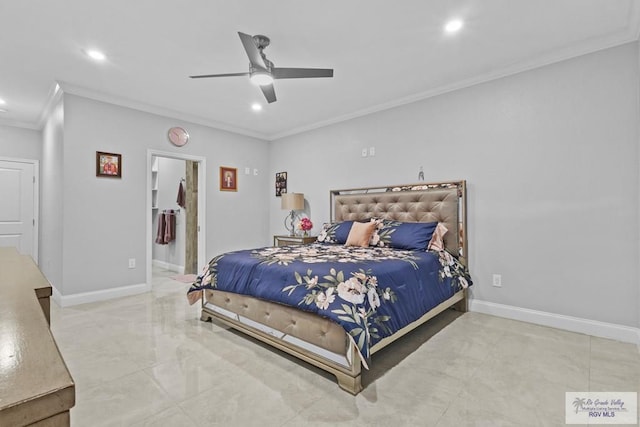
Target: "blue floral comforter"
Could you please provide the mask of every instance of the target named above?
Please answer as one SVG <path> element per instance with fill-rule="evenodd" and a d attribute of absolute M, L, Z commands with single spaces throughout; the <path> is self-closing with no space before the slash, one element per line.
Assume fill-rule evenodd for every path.
<path fill-rule="evenodd" d="M 425 313 L 453 295 L 457 291 L 472 284 L 466 269 L 447 252 L 411 251 L 372 247 L 366 248 L 324 244 L 262 248 L 227 253 L 213 258 L 188 291 L 188 298 L 192 304 L 200 299 L 204 289 L 215 289 L 247 295 L 299 308 L 329 318 L 342 326 L 357 346 L 364 360 L 369 360 L 369 350 L 375 343 L 421 317 Z"/>

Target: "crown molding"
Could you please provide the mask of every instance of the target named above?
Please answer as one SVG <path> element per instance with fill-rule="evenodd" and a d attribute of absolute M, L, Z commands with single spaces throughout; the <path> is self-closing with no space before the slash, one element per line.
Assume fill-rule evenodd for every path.
<path fill-rule="evenodd" d="M 257 132 L 204 118 L 197 116 L 153 105 L 98 91 L 75 85 L 68 82 L 58 81 L 57 83 L 61 88 L 63 92 L 99 101 L 124 107 L 161 116 L 180 120 L 222 130 L 263 140 L 267 140 L 267 135 Z"/>
<path fill-rule="evenodd" d="M 218 129 L 267 141 L 273 141 L 390 109 L 417 102 L 447 93 L 528 71 L 573 58 L 636 41 L 640 38 L 640 0 L 633 0 L 630 4 L 629 19 L 626 31 L 606 37 L 594 38 L 572 46 L 543 54 L 532 60 L 528 60 L 502 66 L 484 74 L 449 84 L 440 86 L 421 92 L 353 112 L 282 131 L 269 134 L 238 127 L 232 125 L 177 111 L 86 88 L 59 80 L 53 87 L 59 86 L 63 91 L 52 89 L 37 122 L 33 123 L 0 119 L 0 125 L 4 125 L 36 130 L 41 130 L 48 115 L 58 96 L 63 92 L 120 106 Z"/>
<path fill-rule="evenodd" d="M 502 67 L 484 74 L 450 84 L 437 87 L 429 90 L 340 116 L 282 132 L 269 135 L 267 140 L 271 141 L 313 130 L 346 121 L 420 101 L 440 95 L 535 69 L 577 57 L 636 41 L 638 37 L 640 8 L 635 1 L 631 8 L 635 8 L 634 15 L 635 26 L 630 25 L 629 30 L 624 36 L 616 36 L 589 41 L 561 50 L 542 55 L 532 60 L 524 61 Z"/>
<path fill-rule="evenodd" d="M 4 126 L 20 128 L 39 131 L 42 129 L 35 123 L 6 119 L 0 119 L 0 126 Z"/>
<path fill-rule="evenodd" d="M 60 100 L 62 99 L 63 93 L 59 84 L 55 82 L 50 89 L 44 106 L 42 110 L 36 123 L 38 129 L 43 129 L 49 116 L 50 116 L 53 110 Z"/>

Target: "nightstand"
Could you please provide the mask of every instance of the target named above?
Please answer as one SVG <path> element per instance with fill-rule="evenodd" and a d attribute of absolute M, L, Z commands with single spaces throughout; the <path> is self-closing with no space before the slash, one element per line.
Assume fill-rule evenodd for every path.
<path fill-rule="evenodd" d="M 300 236 L 278 235 L 274 235 L 274 246 L 299 245 L 307 244 L 315 242 L 317 237 L 315 236 Z"/>

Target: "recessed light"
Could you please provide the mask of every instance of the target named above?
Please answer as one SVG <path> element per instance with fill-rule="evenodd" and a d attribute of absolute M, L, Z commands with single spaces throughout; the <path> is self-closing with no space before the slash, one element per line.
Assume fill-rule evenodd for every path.
<path fill-rule="evenodd" d="M 261 111 L 262 109 L 262 105 L 261 105 L 257 103 L 253 103 L 251 107 L 253 111 Z"/>
<path fill-rule="evenodd" d="M 447 33 L 454 33 L 460 30 L 463 26 L 463 21 L 458 19 L 455 19 L 448 22 L 447 23 L 444 28 Z"/>
<path fill-rule="evenodd" d="M 0 105 L 5 105 L 6 103 L 6 101 L 5 100 L 0 98 Z"/>
<path fill-rule="evenodd" d="M 97 61 L 103 61 L 106 59 L 106 55 L 100 51 L 91 49 L 93 50 L 87 50 L 86 53 L 89 57 Z"/>

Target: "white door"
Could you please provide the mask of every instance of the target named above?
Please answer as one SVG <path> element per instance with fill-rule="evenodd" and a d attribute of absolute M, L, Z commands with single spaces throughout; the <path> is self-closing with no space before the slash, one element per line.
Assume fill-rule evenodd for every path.
<path fill-rule="evenodd" d="M 0 247 L 16 247 L 21 254 L 29 255 L 36 261 L 38 256 L 34 252 L 35 207 L 34 198 L 35 185 L 34 164 L 22 162 L 0 160 Z"/>

